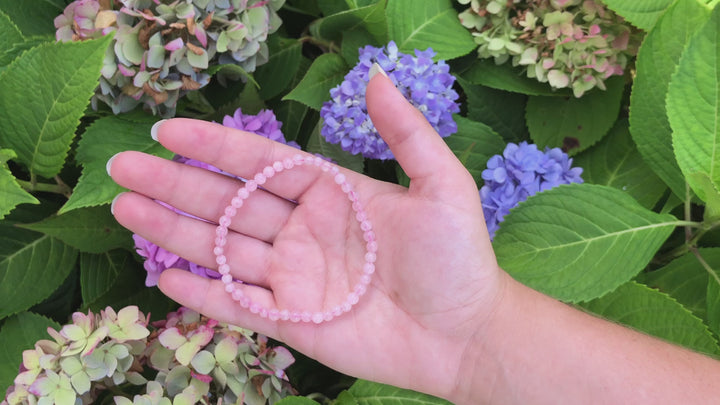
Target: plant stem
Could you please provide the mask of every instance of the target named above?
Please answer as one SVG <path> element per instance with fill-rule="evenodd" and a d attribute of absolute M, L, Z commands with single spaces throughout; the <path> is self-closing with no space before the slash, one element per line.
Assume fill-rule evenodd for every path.
<path fill-rule="evenodd" d="M 48 192 L 57 194 L 61 194 L 69 198 L 72 191 L 70 187 L 62 181 L 59 176 L 55 176 L 56 184 L 44 183 L 39 183 L 33 174 L 30 181 L 24 180 L 17 180 L 18 184 L 24 189 L 29 192 Z"/>

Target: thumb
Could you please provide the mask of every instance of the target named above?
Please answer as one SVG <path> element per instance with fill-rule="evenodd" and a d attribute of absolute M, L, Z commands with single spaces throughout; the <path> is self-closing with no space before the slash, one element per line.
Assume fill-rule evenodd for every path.
<path fill-rule="evenodd" d="M 402 168 L 411 179 L 410 190 L 431 197 L 437 197 L 439 193 L 445 193 L 449 188 L 457 188 L 457 182 L 470 176 L 443 140 L 419 110 L 412 106 L 398 90 L 379 65 L 374 64 L 370 71 L 371 77 L 366 90 L 366 101 L 368 112 L 373 124 L 387 144 Z"/>

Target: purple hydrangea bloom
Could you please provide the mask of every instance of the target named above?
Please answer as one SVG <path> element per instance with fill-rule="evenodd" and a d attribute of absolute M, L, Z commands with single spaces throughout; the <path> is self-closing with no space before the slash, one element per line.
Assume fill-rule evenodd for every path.
<path fill-rule="evenodd" d="M 189 271 L 195 274 L 208 278 L 218 279 L 221 275 L 217 272 L 189 261 L 154 244 L 135 233 L 133 237 L 137 253 L 144 258 L 144 267 L 147 272 L 145 284 L 150 287 L 156 285 L 161 272 L 169 268 L 176 268 Z M 248 115 L 242 114 L 241 109 L 237 109 L 232 116 L 225 116 L 222 125 L 243 130 L 257 134 L 281 143 L 300 148 L 296 142 L 287 142 L 280 130 L 282 123 L 277 120 L 273 112 L 269 110 L 262 110 L 256 115 Z M 235 178 L 239 178 L 212 165 L 193 159 L 177 155 L 172 159 L 177 162 L 230 176 Z M 203 220 L 162 202 L 157 202 L 179 214 Z"/>
<path fill-rule="evenodd" d="M 377 48 L 372 46 L 367 46 L 359 50 L 359 62 L 345 77 L 342 83 L 330 91 L 331 101 L 324 103 L 320 113 L 324 121 L 321 133 L 328 142 L 341 145 L 342 149 L 353 154 L 361 154 L 365 157 L 384 160 L 395 158 L 375 128 L 368 115 L 365 97 L 366 86 L 369 79 L 368 72 L 373 63 L 378 63 L 409 102 L 420 110 L 429 122 L 443 138 L 457 132 L 457 126 L 451 114 L 459 112 L 458 95 L 452 88 L 455 79 L 449 72 L 449 67 L 444 61 L 432 62 L 435 52 L 430 49 L 423 51 L 415 50 L 415 56 L 400 53 L 395 43 L 391 41 L 386 47 Z"/>
<path fill-rule="evenodd" d="M 542 191 L 550 189 L 562 184 L 577 183 L 584 182 L 580 176 L 583 170 L 579 167 L 571 168 L 572 159 L 559 148 L 546 148 L 544 152 L 539 150 L 536 145 L 523 142 L 518 145 L 513 143 L 508 144 L 502 155 L 496 155 L 488 160 L 487 169 L 483 171 L 482 176 L 485 182 L 480 192 L 485 219 L 491 239 L 499 228 L 499 224 L 509 212 L 513 208 L 520 202 L 524 201 L 530 196 Z"/>

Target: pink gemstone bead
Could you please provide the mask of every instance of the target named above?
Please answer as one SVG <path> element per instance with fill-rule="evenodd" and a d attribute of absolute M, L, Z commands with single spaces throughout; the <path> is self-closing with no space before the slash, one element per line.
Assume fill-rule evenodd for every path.
<path fill-rule="evenodd" d="M 217 247 L 214 247 L 213 252 L 216 256 L 218 255 L 222 255 L 224 252 L 224 248 L 219 246 L 215 246 Z"/>
<path fill-rule="evenodd" d="M 340 305 L 333 307 L 332 311 L 331 312 L 334 317 L 338 317 L 339 316 L 343 313 L 343 309 Z"/>
<path fill-rule="evenodd" d="M 230 205 L 226 207 L 224 211 L 225 215 L 223 216 L 230 218 L 234 217 L 235 216 L 237 212 L 237 208 L 232 205 Z"/>
<path fill-rule="evenodd" d="M 281 320 L 286 321 L 290 319 L 290 313 L 288 310 L 284 309 L 285 310 L 281 310 L 279 314 Z"/>
<path fill-rule="evenodd" d="M 363 295 L 364 295 L 367 290 L 365 284 L 357 284 L 353 292 L 355 294 L 359 297 Z M 362 277 L 367 277 L 367 275 L 366 275 Z"/>
<path fill-rule="evenodd" d="M 249 308 L 250 312 L 255 313 L 259 313 L 261 309 L 261 307 L 260 305 L 256 303 L 252 303 Z"/>
<path fill-rule="evenodd" d="M 243 201 L 240 197 L 236 196 L 231 201 L 231 207 L 235 209 L 235 212 L 230 215 L 227 210 L 226 208 L 225 214 L 227 215 L 234 216 L 236 213 L 238 208 L 242 207 L 243 203 Z"/>
<path fill-rule="evenodd" d="M 273 320 L 271 321 L 276 321 L 280 319 L 280 311 L 277 309 L 274 308 L 268 311 L 268 319 Z"/>
<path fill-rule="evenodd" d="M 284 169 L 288 170 L 293 168 L 294 166 L 294 162 L 292 159 L 288 158 L 285 158 L 282 163 L 284 168 Z"/>
<path fill-rule="evenodd" d="M 267 309 L 261 307 L 260 311 L 259 311 L 258 315 L 263 318 L 267 318 L 269 313 Z"/>
<path fill-rule="evenodd" d="M 228 274 L 224 274 L 221 279 L 223 283 L 227 284 L 231 283 L 233 279 L 232 275 Z"/>
<path fill-rule="evenodd" d="M 313 160 L 313 164 L 316 166 L 320 166 L 324 161 L 325 160 L 319 157 L 314 157 Z"/>
<path fill-rule="evenodd" d="M 277 161 L 273 163 L 272 166 L 275 172 L 278 173 L 284 170 L 283 162 L 281 161 Z"/>
<path fill-rule="evenodd" d="M 363 274 L 361 277 L 361 283 L 364 285 L 369 285 L 372 279 L 370 274 Z"/>
<path fill-rule="evenodd" d="M 369 241 L 366 246 L 366 250 L 369 252 L 374 253 L 376 253 L 378 249 L 378 245 L 376 241 L 372 240 L 374 241 Z"/>
<path fill-rule="evenodd" d="M 324 313 L 322 312 L 316 312 L 312 314 L 312 322 L 316 324 L 319 324 L 323 322 L 324 318 Z"/>
<path fill-rule="evenodd" d="M 254 180 L 250 180 L 246 182 L 245 188 L 246 188 L 248 192 L 252 192 L 256 190 L 257 190 L 258 183 Z"/>
<path fill-rule="evenodd" d="M 227 241 L 225 237 L 216 237 L 215 240 L 215 245 L 218 247 L 222 247 L 226 245 Z"/>
<path fill-rule="evenodd" d="M 232 294 L 235 290 L 235 285 L 231 283 L 225 285 L 225 291 L 228 293 Z"/>
<path fill-rule="evenodd" d="M 335 174 L 339 173 L 339 168 L 337 166 L 333 165 L 332 164 L 330 170 L 331 174 L 335 175 Z"/>
<path fill-rule="evenodd" d="M 218 272 L 222 275 L 229 274 L 230 270 L 230 268 L 228 264 L 223 264 L 218 267 Z"/>
<path fill-rule="evenodd" d="M 302 165 L 304 162 L 304 158 L 302 155 L 298 154 L 297 154 L 293 156 L 293 161 L 295 165 Z"/>
<path fill-rule="evenodd" d="M 372 263 L 368 263 L 366 262 L 363 267 L 363 272 L 368 275 L 373 274 L 375 271 L 375 265 Z"/>
<path fill-rule="evenodd" d="M 233 300 L 237 301 L 241 301 L 244 298 L 246 298 L 241 290 L 236 288 L 233 292 L 232 295 Z"/>
<path fill-rule="evenodd" d="M 355 305 L 359 301 L 359 297 L 357 293 L 353 291 L 353 292 L 349 294 L 347 298 L 347 302 L 351 305 Z"/>
<path fill-rule="evenodd" d="M 249 308 L 252 303 L 252 302 L 248 297 L 244 296 L 239 300 L 241 307 L 245 308 Z M 237 290 L 235 291 L 239 291 L 241 290 Z"/>
<path fill-rule="evenodd" d="M 362 231 L 368 231 L 372 229 L 372 227 L 371 223 L 367 220 L 363 220 L 360 224 L 360 227 Z"/>
<path fill-rule="evenodd" d="M 257 173 L 254 177 L 254 181 L 257 185 L 261 185 L 265 183 L 266 181 L 266 176 L 262 173 Z"/>
<path fill-rule="evenodd" d="M 310 322 L 312 319 L 312 314 L 308 311 L 303 311 L 301 314 L 301 318 L 303 322 Z"/>
<path fill-rule="evenodd" d="M 336 184 L 340 185 L 346 182 L 346 178 L 344 174 L 340 173 L 339 173 L 334 176 L 334 180 Z"/>
<path fill-rule="evenodd" d="M 290 318 L 289 316 L 290 321 L 296 323 L 301 321 L 302 319 L 302 315 L 299 313 L 301 312 L 294 311 L 290 313 Z"/>
<path fill-rule="evenodd" d="M 275 174 L 275 169 L 272 167 L 274 166 L 268 166 L 264 168 L 262 174 L 268 179 L 274 176 Z"/>
<path fill-rule="evenodd" d="M 240 199 L 246 199 L 248 198 L 250 193 L 249 192 L 245 187 L 243 187 L 238 190 L 237 195 Z"/>
<path fill-rule="evenodd" d="M 218 265 L 220 265 L 225 264 L 227 260 L 225 255 L 217 255 L 215 260 Z"/>
<path fill-rule="evenodd" d="M 349 183 L 345 183 L 341 184 L 341 190 L 345 193 L 349 193 L 352 189 L 352 188 Z"/>
<path fill-rule="evenodd" d="M 369 252 L 365 254 L 365 259 L 367 263 L 374 263 L 376 260 L 376 254 L 371 252 Z"/>
<path fill-rule="evenodd" d="M 351 304 L 347 301 L 343 303 L 341 307 L 343 312 L 349 312 L 352 307 L 352 304 Z"/>
<path fill-rule="evenodd" d="M 375 235 L 374 231 L 370 230 L 365 232 L 364 233 L 363 237 L 366 242 L 370 242 L 375 241 Z"/>
<path fill-rule="evenodd" d="M 232 220 L 228 217 L 224 215 L 220 217 L 219 221 L 219 225 L 225 228 L 226 228 L 230 225 L 231 221 Z"/>
<path fill-rule="evenodd" d="M 352 190 L 347 193 L 348 195 L 348 199 L 352 202 L 354 202 L 358 200 L 357 193 L 353 190 Z"/>
<path fill-rule="evenodd" d="M 334 317 L 333 313 L 330 311 L 325 311 L 323 315 L 323 319 L 326 323 L 327 322 L 331 321 Z"/>
<path fill-rule="evenodd" d="M 331 164 L 327 161 L 323 161 L 320 167 L 323 172 L 327 172 L 330 170 Z"/>
<path fill-rule="evenodd" d="M 218 226 L 220 227 L 216 228 L 216 235 L 219 237 L 224 238 L 228 233 L 228 231 L 226 227 Z"/>

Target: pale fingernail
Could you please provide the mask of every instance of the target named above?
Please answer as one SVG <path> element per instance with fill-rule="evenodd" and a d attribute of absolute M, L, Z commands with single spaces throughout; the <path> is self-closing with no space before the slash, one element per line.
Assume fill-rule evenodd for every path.
<path fill-rule="evenodd" d="M 111 168 L 113 160 L 122 152 L 119 152 L 114 155 L 107 161 L 106 166 L 106 170 L 108 175 L 111 176 Z"/>
<path fill-rule="evenodd" d="M 114 215 L 115 215 L 114 208 L 116 202 L 121 195 L 125 193 L 126 192 L 122 192 L 115 196 L 111 203 L 111 208 L 110 206 L 111 214 Z"/>
<path fill-rule="evenodd" d="M 166 121 L 168 120 L 164 119 L 163 119 L 158 121 L 152 126 L 150 133 L 151 131 L 151 136 L 153 140 L 158 141 L 158 131 L 160 126 Z"/>
<path fill-rule="evenodd" d="M 369 75 L 369 79 L 371 79 L 378 73 L 382 74 L 383 76 L 388 77 L 386 73 L 378 63 L 373 63 L 373 64 L 369 70 L 368 75 Z"/>

